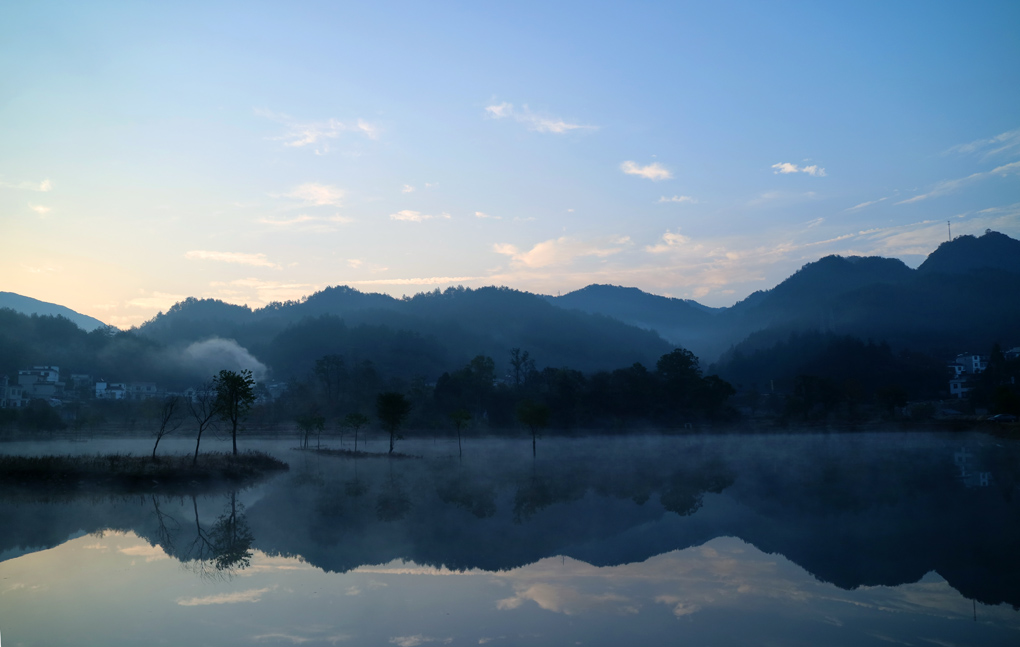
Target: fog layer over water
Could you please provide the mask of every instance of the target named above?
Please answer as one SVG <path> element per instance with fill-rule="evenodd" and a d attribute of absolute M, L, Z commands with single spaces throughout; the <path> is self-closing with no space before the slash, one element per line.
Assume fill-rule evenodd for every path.
<path fill-rule="evenodd" d="M 935 640 L 961 645 L 1015 644 L 1020 635 L 1018 446 L 981 435 L 867 434 L 863 435 L 598 438 L 541 438 L 535 460 L 525 440 L 470 439 L 460 460 L 456 444 L 443 439 L 400 442 L 398 449 L 417 458 L 347 458 L 290 449 L 297 442 L 246 439 L 242 446 L 267 450 L 291 463 L 291 471 L 245 491 L 168 498 L 150 494 L 121 497 L 12 493 L 0 495 L 0 633 L 11 644 L 76 644 L 76 631 L 96 631 L 102 645 L 148 642 L 227 644 L 568 644 L 676 644 L 676 640 L 826 644 L 879 644 Z M 148 440 L 5 445 L 7 453 L 152 451 Z M 188 451 L 190 442 L 180 439 L 166 451 Z M 367 451 L 384 451 L 383 440 L 373 439 Z"/>

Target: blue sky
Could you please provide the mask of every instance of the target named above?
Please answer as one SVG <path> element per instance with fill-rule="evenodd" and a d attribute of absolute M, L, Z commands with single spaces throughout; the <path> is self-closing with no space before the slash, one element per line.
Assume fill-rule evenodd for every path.
<path fill-rule="evenodd" d="M 728 306 L 754 290 L 770 288 L 805 263 L 831 253 L 894 256 L 915 266 L 947 236 L 994 229 L 1020 238 L 1020 3 L 750 3 L 77 3 L 10 2 L 0 12 L 0 289 L 60 303 L 124 328 L 140 323 L 188 295 L 259 306 L 339 284 L 399 295 L 455 285 L 504 285 L 554 295 L 598 282 L 623 285 Z"/>

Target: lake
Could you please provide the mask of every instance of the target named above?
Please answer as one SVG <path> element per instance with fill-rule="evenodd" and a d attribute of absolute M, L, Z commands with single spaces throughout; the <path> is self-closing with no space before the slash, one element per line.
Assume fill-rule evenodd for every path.
<path fill-rule="evenodd" d="M 1020 637 L 1020 444 L 980 434 L 848 434 L 540 438 L 534 459 L 529 439 L 466 439 L 460 458 L 455 440 L 424 438 L 397 441 L 397 450 L 415 458 L 346 458 L 295 450 L 296 440 L 239 438 L 239 447 L 265 450 L 288 462 L 292 469 L 244 491 L 178 497 L 0 493 L 0 641 L 8 647 L 19 645 L 615 645 L 1018 645 Z M 5 453 L 151 452 L 151 440 L 94 439 L 87 442 L 3 443 Z M 159 451 L 193 450 L 192 440 L 168 438 Z M 363 450 L 384 452 L 384 439 L 374 436 Z M 203 442 L 203 449 L 225 449 L 223 442 Z M 338 437 L 322 443 L 339 448 Z"/>

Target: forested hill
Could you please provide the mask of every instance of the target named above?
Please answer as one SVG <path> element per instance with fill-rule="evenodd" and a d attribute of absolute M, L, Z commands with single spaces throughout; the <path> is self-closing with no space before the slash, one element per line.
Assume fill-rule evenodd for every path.
<path fill-rule="evenodd" d="M 375 361 L 385 372 L 405 376 L 434 376 L 461 366 L 477 355 L 491 356 L 501 371 L 510 348 L 526 348 L 538 366 L 568 367 L 585 372 L 617 368 L 639 362 L 649 366 L 673 347 L 655 333 L 637 328 L 608 317 L 557 308 L 539 296 L 506 288 L 489 287 L 478 289 L 451 288 L 399 299 L 377 294 L 365 294 L 346 287 L 334 287 L 315 294 L 300 302 L 277 303 L 255 310 L 211 300 L 186 299 L 138 328 L 138 334 L 169 346 L 180 346 L 212 337 L 233 339 L 269 366 L 278 378 L 306 374 L 321 356 L 332 353 Z"/>
<path fill-rule="evenodd" d="M 996 342 L 1020 344 L 1020 241 L 990 230 L 979 237 L 961 236 L 940 245 L 916 271 L 894 258 L 829 256 L 808 264 L 772 289 L 755 293 L 731 307 L 709 310 L 692 302 L 647 294 L 633 288 L 593 286 L 549 300 L 553 303 L 611 316 L 657 331 L 671 342 L 690 349 L 707 364 L 728 356 L 727 351 L 736 345 L 743 353 L 770 347 L 796 333 L 817 332 L 887 341 L 894 347 L 942 356 L 974 349 L 986 349 Z"/>
<path fill-rule="evenodd" d="M 0 292 L 0 308 L 7 308 L 19 313 L 30 315 L 43 315 L 64 317 L 87 332 L 106 327 L 104 323 L 92 317 L 77 312 L 64 306 L 43 301 L 9 292 Z"/>

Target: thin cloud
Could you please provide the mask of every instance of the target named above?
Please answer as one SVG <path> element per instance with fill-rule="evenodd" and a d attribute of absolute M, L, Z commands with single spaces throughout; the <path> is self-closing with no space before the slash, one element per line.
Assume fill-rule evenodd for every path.
<path fill-rule="evenodd" d="M 450 214 L 444 212 L 436 216 L 428 214 L 424 214 L 420 212 L 411 210 L 403 210 L 389 215 L 389 217 L 393 220 L 409 222 L 421 222 L 435 218 L 442 219 L 451 219 Z"/>
<path fill-rule="evenodd" d="M 348 224 L 354 222 L 353 218 L 348 217 L 337 214 L 332 216 L 314 216 L 302 214 L 291 218 L 274 218 L 268 217 L 260 218 L 258 222 L 278 228 L 292 228 L 296 227 L 317 229 L 318 230 L 333 230 L 336 228 L 329 225 L 334 224 Z"/>
<path fill-rule="evenodd" d="M 672 173 L 657 162 L 642 167 L 633 161 L 625 161 L 620 165 L 620 169 L 626 174 L 639 176 L 654 181 L 658 181 L 673 178 Z"/>
<path fill-rule="evenodd" d="M 774 174 L 787 174 L 802 173 L 816 177 L 825 177 L 827 174 L 825 169 L 815 165 L 798 166 L 795 164 L 784 162 L 774 164 L 770 167 L 774 169 Z"/>
<path fill-rule="evenodd" d="M 259 304 L 264 305 L 272 302 L 297 300 L 320 289 L 318 284 L 292 283 L 276 281 L 267 281 L 255 278 L 246 278 L 225 282 L 212 282 L 209 286 L 218 289 L 218 298 L 225 301 L 238 304 Z"/>
<path fill-rule="evenodd" d="M 684 195 L 685 196 L 681 196 L 675 195 L 671 197 L 662 196 L 656 203 L 695 203 L 697 202 L 693 197 Z"/>
<path fill-rule="evenodd" d="M 752 207 L 757 207 L 772 203 L 793 203 L 808 200 L 815 198 L 817 194 L 811 191 L 800 193 L 795 193 L 780 191 L 767 191 L 747 202 L 747 206 Z"/>
<path fill-rule="evenodd" d="M 52 209 L 49 207 L 41 205 L 35 205 L 29 204 L 29 208 L 40 215 L 44 216 L 49 213 Z"/>
<path fill-rule="evenodd" d="M 859 210 L 887 200 L 889 196 L 883 197 L 876 200 L 868 201 L 861 203 L 849 208 L 845 209 L 846 212 L 851 212 Z"/>
<path fill-rule="evenodd" d="M 485 280 L 487 277 L 444 277 L 396 278 L 398 279 L 376 279 L 356 281 L 350 281 L 351 284 L 364 285 L 435 285 L 450 284 L 470 282 Z"/>
<path fill-rule="evenodd" d="M 335 186 L 310 182 L 298 186 L 282 196 L 300 201 L 307 206 L 340 206 L 345 193 L 345 191 Z"/>
<path fill-rule="evenodd" d="M 480 211 L 476 211 L 474 214 L 476 218 L 483 219 L 491 219 L 500 220 L 502 216 L 496 216 L 490 215 Z"/>
<path fill-rule="evenodd" d="M 408 636 L 400 636 L 391 638 L 389 642 L 400 647 L 415 647 L 427 643 L 437 643 L 448 644 L 452 642 L 452 638 L 447 638 L 443 639 L 426 636 L 422 634 Z"/>
<path fill-rule="evenodd" d="M 155 291 L 150 293 L 148 296 L 137 297 L 126 302 L 127 306 L 131 307 L 165 311 L 175 304 L 186 299 L 188 295 L 167 293 Z"/>
<path fill-rule="evenodd" d="M 302 147 L 316 145 L 322 143 L 326 140 L 335 139 L 345 133 L 351 133 L 360 134 L 370 139 L 377 139 L 381 130 L 378 127 L 362 119 L 358 119 L 352 122 L 344 122 L 332 118 L 322 121 L 301 122 L 287 115 L 257 109 L 255 114 L 265 117 L 283 125 L 286 129 L 286 133 L 281 136 L 270 138 L 277 141 L 282 141 L 284 146 L 291 147 Z"/>
<path fill-rule="evenodd" d="M 261 253 L 251 254 L 247 253 L 225 252 L 202 250 L 193 250 L 186 253 L 185 258 L 192 260 L 207 260 L 228 263 L 263 267 L 267 267 L 279 269 L 280 266 L 268 260 L 265 254 Z"/>
<path fill-rule="evenodd" d="M 272 590 L 272 588 L 264 588 L 260 589 L 251 589 L 230 593 L 224 593 L 201 597 L 181 598 L 177 599 L 177 604 L 181 606 L 196 606 L 259 602 L 264 594 Z"/>
<path fill-rule="evenodd" d="M 530 130 L 545 133 L 563 134 L 577 130 L 592 130 L 598 128 L 594 126 L 568 122 L 561 119 L 532 112 L 527 105 L 523 105 L 519 110 L 511 104 L 505 102 L 501 104 L 488 106 L 484 109 L 488 115 L 495 119 L 509 118 L 523 124 Z"/>
<path fill-rule="evenodd" d="M 403 210 L 393 214 L 390 214 L 390 218 L 394 220 L 410 222 L 423 222 L 424 220 L 431 219 L 432 215 L 423 214 L 417 211 L 409 210 Z"/>
<path fill-rule="evenodd" d="M 406 193 L 411 193 L 415 191 L 415 187 L 407 184 L 405 184 L 401 189 L 401 193 L 408 194 Z"/>
<path fill-rule="evenodd" d="M 956 153 L 963 154 L 981 153 L 983 158 L 1012 153 L 1020 150 L 1020 129 L 1005 132 L 990 138 L 976 140 L 972 142 L 955 146 L 945 151 L 944 154 Z"/>
<path fill-rule="evenodd" d="M 591 243 L 567 237 L 563 237 L 540 242 L 529 251 L 522 251 L 512 244 L 494 244 L 492 248 L 494 252 L 511 257 L 513 264 L 520 267 L 537 268 L 568 264 L 581 257 L 590 257 L 605 258 L 621 252 L 630 241 L 627 237 L 617 238 L 601 243 Z"/>
<path fill-rule="evenodd" d="M 42 181 L 37 183 L 28 181 L 14 182 L 10 182 L 0 181 L 0 187 L 13 189 L 24 190 L 39 192 L 48 192 L 52 190 L 52 183 L 49 179 L 45 179 Z"/>
<path fill-rule="evenodd" d="M 676 233 L 668 231 L 661 236 L 661 242 L 655 245 L 645 247 L 645 250 L 651 253 L 658 254 L 675 250 L 681 246 L 690 242 L 690 238 L 682 235 L 677 232 Z"/>
<path fill-rule="evenodd" d="M 929 192 L 894 203 L 897 205 L 914 203 L 954 192 L 967 185 L 979 180 L 995 175 L 1003 177 L 1020 174 L 1020 160 L 997 167 L 989 171 L 975 173 L 963 178 L 941 181 L 935 184 Z"/>

